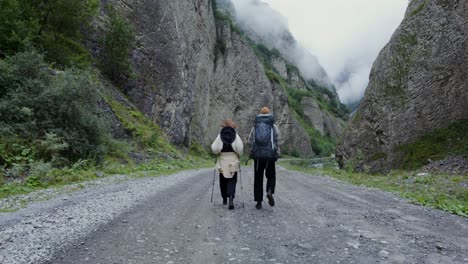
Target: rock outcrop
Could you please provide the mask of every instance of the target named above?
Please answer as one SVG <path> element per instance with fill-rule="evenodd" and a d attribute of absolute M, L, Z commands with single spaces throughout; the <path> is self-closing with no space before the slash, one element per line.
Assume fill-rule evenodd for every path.
<path fill-rule="evenodd" d="M 337 150 L 337 156 L 341 165 L 350 164 L 358 169 L 371 172 L 384 171 L 399 167 L 402 157 L 399 146 L 412 142 L 433 130 L 446 127 L 451 123 L 468 117 L 468 48 L 467 44 L 468 28 L 468 2 L 464 0 L 411 0 L 404 20 L 380 54 L 374 64 L 370 76 L 370 82 L 360 107 L 344 133 L 342 141 Z"/>
<path fill-rule="evenodd" d="M 105 6 L 110 3 L 129 20 L 135 29 L 137 41 L 136 46 L 132 53 L 132 66 L 137 78 L 130 79 L 122 84 L 120 88 L 133 104 L 142 112 L 162 127 L 171 142 L 180 145 L 190 146 L 194 140 L 205 146 L 209 145 L 219 131 L 221 121 L 226 118 L 231 118 L 238 124 L 240 136 L 246 141 L 253 123 L 254 117 L 262 106 L 269 106 L 274 113 L 283 135 L 284 144 L 302 156 L 313 155 L 308 134 L 294 118 L 290 111 L 286 94 L 268 79 L 263 66 L 247 42 L 239 33 L 233 30 L 229 21 L 215 19 L 212 2 L 207 0 L 158 1 L 144 0 L 119 0 L 107 1 L 101 0 L 101 14 L 94 25 L 94 29 L 87 34 L 87 45 L 97 57 L 100 52 L 98 42 L 106 16 Z"/>

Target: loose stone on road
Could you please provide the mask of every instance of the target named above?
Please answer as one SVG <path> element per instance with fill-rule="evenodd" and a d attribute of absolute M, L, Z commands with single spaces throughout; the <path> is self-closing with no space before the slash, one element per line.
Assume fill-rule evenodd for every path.
<path fill-rule="evenodd" d="M 77 237 L 70 236 L 69 242 L 61 245 L 50 244 L 61 250 L 55 251 L 50 247 L 50 256 L 44 253 L 40 259 L 49 259 L 48 263 L 378 263 L 466 263 L 468 248 L 468 219 L 443 212 L 410 204 L 404 199 L 379 190 L 348 185 L 330 178 L 313 176 L 277 168 L 276 206 L 271 208 L 264 200 L 263 210 L 255 210 L 253 198 L 253 172 L 251 167 L 243 169 L 244 198 L 238 185 L 235 210 L 228 210 L 219 195 L 219 188 L 216 184 L 214 204 L 210 204 L 212 170 L 202 170 L 187 172 L 163 188 L 157 187 L 175 176 L 137 180 L 138 184 L 128 183 L 125 188 L 117 188 L 101 193 L 97 190 L 91 197 L 95 204 L 114 195 L 117 202 L 123 200 L 117 196 L 127 193 L 135 194 L 134 188 L 149 188 L 154 184 L 156 192 L 139 197 L 138 202 L 132 203 L 124 210 Z M 8 226 L 4 224 L 0 230 L 1 254 L 8 255 L 5 259 L 15 259 L 3 251 L 5 243 L 3 233 Z M 243 200 L 246 208 L 240 207 Z M 17 259 L 16 263 L 27 263 Z"/>

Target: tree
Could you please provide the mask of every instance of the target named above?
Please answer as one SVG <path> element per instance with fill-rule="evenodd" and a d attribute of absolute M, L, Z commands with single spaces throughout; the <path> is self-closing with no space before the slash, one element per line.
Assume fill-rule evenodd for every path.
<path fill-rule="evenodd" d="M 103 59 L 102 57 L 104 71 L 111 79 L 117 82 L 121 80 L 122 75 L 131 75 L 131 68 L 129 58 L 129 54 L 134 45 L 135 40 L 135 36 L 133 28 L 115 9 L 109 6 L 109 19 L 103 41 L 104 50 Z"/>

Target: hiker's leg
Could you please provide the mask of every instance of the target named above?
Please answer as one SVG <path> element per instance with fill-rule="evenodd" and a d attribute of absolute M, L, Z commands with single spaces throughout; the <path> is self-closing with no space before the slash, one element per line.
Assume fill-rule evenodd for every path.
<path fill-rule="evenodd" d="M 230 196 L 235 197 L 235 193 L 237 180 L 237 171 L 232 178 L 228 179 L 227 190 L 227 195 Z"/>
<path fill-rule="evenodd" d="M 255 201 L 259 202 L 263 201 L 263 181 L 265 165 L 266 165 L 264 161 L 260 160 L 255 160 L 254 163 L 254 197 Z"/>
<path fill-rule="evenodd" d="M 223 199 L 226 198 L 227 198 L 227 180 L 221 172 L 219 175 L 220 190 L 221 194 L 221 195 Z"/>
<path fill-rule="evenodd" d="M 275 163 L 274 161 L 269 161 L 266 167 L 266 171 L 267 185 L 266 189 L 271 191 L 272 194 L 274 194 L 276 182 L 276 178 Z"/>

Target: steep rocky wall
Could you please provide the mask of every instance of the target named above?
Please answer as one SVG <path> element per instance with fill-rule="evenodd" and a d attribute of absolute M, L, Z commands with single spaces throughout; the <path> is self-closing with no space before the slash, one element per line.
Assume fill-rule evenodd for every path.
<path fill-rule="evenodd" d="M 245 142 L 254 123 L 254 117 L 263 106 L 269 107 L 275 115 L 277 122 L 284 137 L 282 144 L 287 149 L 295 149 L 301 155 L 312 155 L 309 139 L 306 132 L 292 116 L 288 106 L 287 98 L 281 88 L 272 84 L 265 74 L 265 69 L 252 50 L 245 39 L 232 30 L 228 22 L 220 22 L 217 27 L 219 37 L 225 45 L 225 52 L 217 51 L 215 63 L 212 74 L 211 85 L 200 89 L 196 91 L 196 97 L 195 108 L 200 110 L 195 112 L 194 121 L 191 126 L 193 133 L 197 139 L 202 139 L 204 144 L 209 144 L 219 131 L 222 120 L 226 118 L 232 118 L 239 126 L 238 130 Z"/>
<path fill-rule="evenodd" d="M 450 123 L 468 117 L 468 49 L 467 45 L 468 27 L 468 0 L 412 0 L 402 23 L 374 63 L 370 76 L 370 82 L 360 107 L 344 134 L 337 150 L 337 156 L 340 160 L 341 165 L 352 162 L 358 169 L 372 171 L 384 171 L 399 167 L 402 158 L 397 146 L 411 142 L 435 129 L 447 127 Z"/>
<path fill-rule="evenodd" d="M 284 137 L 284 141 L 290 149 L 296 149 L 299 154 L 308 155 L 312 153 L 308 138 L 307 134 L 294 119 L 289 110 L 286 97 L 282 90 L 272 85 L 266 76 L 262 65 L 249 46 L 238 33 L 232 31 L 227 21 L 215 23 L 211 0 L 180 0 L 176 1 L 128 0 L 103 1 L 101 3 L 101 15 L 94 24 L 94 29 L 88 33 L 87 45 L 97 57 L 101 51 L 98 42 L 106 18 L 105 5 L 110 2 L 127 18 L 135 28 L 137 41 L 136 46 L 132 53 L 132 64 L 136 77 L 121 84 L 121 89 L 132 102 L 146 115 L 161 126 L 174 144 L 189 146 L 192 141 L 197 141 L 203 145 L 208 146 L 219 131 L 221 121 L 226 118 L 233 118 L 238 124 L 240 133 L 245 142 L 252 126 L 254 116 L 262 106 L 269 106 L 276 116 Z M 217 39 L 225 43 L 225 50 L 221 52 L 215 48 Z"/>
<path fill-rule="evenodd" d="M 335 140 L 338 140 L 341 136 L 343 132 L 345 125 L 344 121 L 330 114 L 329 112 L 321 110 L 318 104 L 313 98 L 309 97 L 303 97 L 301 103 L 305 116 L 314 127 L 317 130 L 323 135 L 327 134 Z"/>
<path fill-rule="evenodd" d="M 97 57 L 100 53 L 99 39 L 102 35 L 104 22 L 107 18 L 106 13 L 106 5 L 111 4 L 128 19 L 135 29 L 136 37 L 136 46 L 132 53 L 131 63 L 136 77 L 121 84 L 121 89 L 140 110 L 163 128 L 173 143 L 189 145 L 190 141 L 190 134 L 189 127 L 194 111 L 194 91 L 199 87 L 209 87 L 209 78 L 199 77 L 204 74 L 209 76 L 212 71 L 213 65 L 212 52 L 216 37 L 214 21 L 212 14 L 211 4 L 210 0 L 159 1 L 144 0 L 101 0 L 101 14 L 93 24 L 95 29 L 88 34 L 88 45 Z"/>

